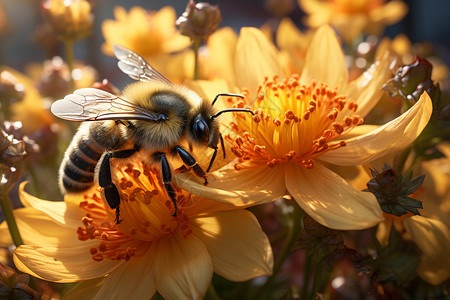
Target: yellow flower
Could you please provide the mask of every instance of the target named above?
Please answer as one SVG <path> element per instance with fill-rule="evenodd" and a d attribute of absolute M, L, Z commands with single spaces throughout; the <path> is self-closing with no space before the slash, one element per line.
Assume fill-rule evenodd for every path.
<path fill-rule="evenodd" d="M 382 95 L 381 87 L 390 76 L 389 59 L 385 59 L 375 64 L 366 72 L 352 82 L 347 82 L 348 75 L 343 53 L 332 29 L 326 25 L 317 31 L 307 52 L 305 67 L 300 78 L 294 75 L 286 79 L 268 78 L 255 91 L 245 92 L 247 98 L 236 102 L 234 106 L 251 108 L 255 113 L 255 117 L 240 113 L 235 115 L 235 121 L 221 124 L 229 130 L 223 133 L 236 159 L 224 167 L 209 174 L 209 185 L 201 188 L 201 183 L 188 174 L 180 174 L 176 176 L 179 186 L 192 192 L 200 189 L 203 196 L 230 204 L 256 204 L 271 201 L 289 192 L 302 209 L 322 225 L 337 229 L 359 229 L 371 227 L 383 220 L 382 212 L 374 195 L 356 190 L 341 177 L 329 169 L 329 165 L 353 166 L 364 164 L 411 143 L 420 133 L 430 118 L 432 107 L 430 98 L 426 93 L 411 109 L 392 121 L 376 129 L 361 125 L 363 118 L 375 105 Z M 240 40 L 242 52 L 235 54 L 247 59 L 245 64 L 236 63 L 237 74 L 249 75 L 241 82 L 251 87 L 256 77 L 276 73 L 276 69 L 272 69 L 276 56 L 266 54 L 262 51 L 255 51 L 256 45 L 263 45 L 267 39 L 260 34 L 258 40 Z M 255 45 L 245 45 L 246 41 L 255 43 Z M 255 32 L 255 28 L 246 30 Z"/>
<path fill-rule="evenodd" d="M 53 124 L 55 120 L 54 118 L 46 106 L 44 100 L 35 87 L 33 81 L 25 75 L 13 69 L 4 66 L 0 66 L 0 73 L 6 72 L 12 74 L 13 76 L 22 87 L 24 94 L 23 99 L 19 102 L 12 104 L 10 108 L 12 113 L 12 120 L 22 122 L 24 134 L 31 135 L 36 131 L 47 125 Z"/>
<path fill-rule="evenodd" d="M 42 10 L 44 17 L 61 40 L 76 40 L 87 36 L 91 31 L 93 23 L 93 16 L 91 12 L 91 4 L 85 0 L 46 0 L 42 6 Z"/>
<path fill-rule="evenodd" d="M 25 245 L 14 250 L 14 262 L 21 271 L 46 280 L 57 282 L 69 282 L 99 279 L 81 284 L 76 294 L 79 299 L 150 299 L 157 290 L 165 299 L 201 299 L 205 294 L 214 272 L 232 281 L 245 281 L 257 276 L 271 274 L 273 259 L 270 245 L 257 220 L 249 211 L 232 207 L 190 194 L 177 188 L 178 215 L 173 218 L 173 205 L 166 193 L 158 171 L 137 161 L 112 170 L 116 176 L 121 197 L 120 209 L 122 221 L 118 226 L 114 223 L 115 211 L 105 207 L 96 187 L 84 194 L 68 194 L 63 202 L 47 201 L 35 198 L 24 191 L 24 183 L 20 189 L 20 198 L 26 207 L 14 211 Z M 5 245 L 9 242 L 3 225 L 0 243 Z M 86 286 L 86 294 L 80 296 Z"/>
<path fill-rule="evenodd" d="M 185 53 L 169 56 L 170 53 L 177 52 L 186 49 L 191 43 L 189 38 L 180 34 L 175 26 L 176 14 L 174 9 L 168 6 L 163 8 L 158 11 L 147 11 L 141 7 L 136 6 L 131 8 L 128 13 L 123 7 L 118 6 L 114 8 L 115 20 L 105 20 L 102 24 L 102 31 L 106 42 L 102 46 L 102 51 L 106 54 L 113 55 L 113 45 L 118 44 L 126 47 L 138 53 L 160 72 L 171 79 L 184 79 L 188 75 L 184 74 L 179 75 L 181 69 L 192 70 L 190 63 L 193 58 L 189 56 L 188 62 L 184 62 L 187 58 Z M 186 68 L 180 68 L 184 64 Z"/>
<path fill-rule="evenodd" d="M 300 31 L 294 23 L 289 18 L 285 18 L 281 20 L 277 30 L 276 39 L 276 43 L 282 52 L 286 53 L 288 61 L 287 64 L 287 70 L 288 74 L 296 73 L 300 74 L 304 66 L 308 47 L 312 39 L 313 33 L 314 35 L 314 30 L 309 30 L 304 32 Z"/>
<path fill-rule="evenodd" d="M 421 215 L 414 215 L 410 214 L 400 217 L 385 214 L 385 222 L 381 223 L 378 228 L 377 237 L 382 243 L 387 244 L 391 227 L 394 226 L 401 232 L 406 232 L 409 238 L 413 240 L 420 250 L 420 261 L 417 272 L 420 277 L 431 284 L 437 285 L 450 278 L 450 258 L 448 254 L 448 249 L 450 249 L 450 183 L 450 144 L 446 143 L 438 147 L 447 157 L 423 162 L 421 168 L 417 174 L 425 174 L 425 180 L 423 185 L 419 190 L 414 193 L 412 197 L 421 201 L 424 207 L 420 211 Z"/>
<path fill-rule="evenodd" d="M 346 42 L 351 42 L 362 32 L 380 35 L 386 26 L 395 24 L 405 16 L 408 10 L 408 6 L 401 1 L 396 0 L 387 2 L 384 0 L 352 0 L 329 0 L 325 1 L 317 0 L 298 0 L 300 6 L 308 15 L 306 21 L 307 25 L 315 28 L 328 23 L 335 27 Z"/>

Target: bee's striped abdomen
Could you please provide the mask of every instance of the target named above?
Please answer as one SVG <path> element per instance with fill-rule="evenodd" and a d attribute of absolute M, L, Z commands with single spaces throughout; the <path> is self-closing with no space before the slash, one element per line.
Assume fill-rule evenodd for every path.
<path fill-rule="evenodd" d="M 98 162 L 106 148 L 98 143 L 92 135 L 90 128 L 90 124 L 82 124 L 79 130 L 73 139 L 65 154 L 63 161 L 60 168 L 60 185 L 63 193 L 72 192 L 79 192 L 88 189 L 93 185 L 95 168 Z"/>
<path fill-rule="evenodd" d="M 60 170 L 61 184 L 65 192 L 77 192 L 85 190 L 92 186 L 94 181 L 94 175 L 95 167 L 105 149 L 96 145 L 95 141 L 89 138 L 89 134 L 85 135 L 76 136 L 67 151 Z"/>

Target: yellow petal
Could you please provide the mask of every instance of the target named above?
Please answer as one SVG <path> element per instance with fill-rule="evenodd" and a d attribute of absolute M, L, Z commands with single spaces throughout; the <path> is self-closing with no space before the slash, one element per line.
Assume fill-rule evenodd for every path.
<path fill-rule="evenodd" d="M 71 300 L 90 299 L 94 299 L 95 294 L 97 293 L 106 277 L 102 277 L 100 278 L 83 281 L 76 284 L 71 288 L 67 291 L 64 292 L 62 296 L 64 300 Z"/>
<path fill-rule="evenodd" d="M 225 204 L 237 206 L 247 206 L 266 203 L 270 202 L 286 194 L 286 190 L 284 184 L 284 171 L 283 167 L 278 167 L 272 168 L 266 167 L 249 169 L 245 169 L 238 171 L 231 167 L 226 167 L 218 171 L 209 174 L 208 179 L 209 183 L 205 186 L 195 177 L 191 174 L 186 173 L 174 175 L 175 184 L 189 192 L 199 196 L 221 202 Z"/>
<path fill-rule="evenodd" d="M 192 219 L 193 227 L 193 234 L 205 244 L 211 257 L 214 268 L 214 272 L 232 281 L 245 281 L 258 276 L 271 274 L 273 266 L 273 255 L 269 240 L 263 231 L 254 215 L 248 211 L 244 210 L 228 211 L 216 212 L 196 217 Z"/>
<path fill-rule="evenodd" d="M 355 80 L 350 83 L 346 92 L 344 93 L 352 100 L 358 104 L 357 114 L 362 117 L 365 117 L 379 101 L 384 93 L 382 89 L 383 86 L 391 76 L 390 64 L 391 60 L 388 52 L 383 56 L 382 60 L 375 63 Z"/>
<path fill-rule="evenodd" d="M 340 35 L 343 41 L 349 44 L 353 43 L 356 38 L 360 36 L 363 30 L 367 25 L 369 20 L 368 21 L 367 15 L 363 14 L 356 14 L 352 15 L 342 14 L 333 14 L 330 18 L 330 23 L 336 30 Z"/>
<path fill-rule="evenodd" d="M 147 255 L 142 257 L 132 258 L 128 261 L 124 263 L 110 274 L 106 278 L 97 293 L 94 299 L 108 299 L 112 300 L 133 299 L 151 299 L 156 291 L 156 279 L 158 275 L 153 273 L 153 260 Z"/>
<path fill-rule="evenodd" d="M 438 220 L 427 218 L 420 216 L 413 216 L 413 217 L 406 219 L 403 223 L 407 231 L 421 251 L 422 252 L 419 266 L 417 270 L 418 274 L 426 281 L 433 285 L 438 285 L 450 277 L 450 258 L 449 254 L 450 244 L 450 230 L 445 224 Z"/>
<path fill-rule="evenodd" d="M 306 24 L 312 27 L 318 27 L 324 24 L 329 23 L 330 18 L 332 14 L 333 3 L 325 1 L 309 0 L 298 0 L 299 5 L 302 9 L 304 11 L 310 16 L 305 20 Z"/>
<path fill-rule="evenodd" d="M 76 243 L 80 242 L 77 237 L 76 231 L 76 227 L 72 228 L 63 226 L 45 214 L 31 207 L 26 207 L 14 210 L 14 215 L 22 238 L 25 244 L 46 244 L 69 243 Z M 13 244 L 10 235 L 6 222 L 3 222 L 0 226 L 0 246 L 6 247 Z"/>
<path fill-rule="evenodd" d="M 314 80 L 320 83 L 325 83 L 333 90 L 336 86 L 339 92 L 343 91 L 347 85 L 348 78 L 348 74 L 344 56 L 341 46 L 333 30 L 330 26 L 326 25 L 321 27 L 317 30 L 307 51 L 305 66 L 300 79 L 301 84 L 309 84 Z"/>
<path fill-rule="evenodd" d="M 66 201 L 50 201 L 37 198 L 25 191 L 26 182 L 20 183 L 19 192 L 19 196 L 22 203 L 26 206 L 32 207 L 37 210 L 46 215 L 60 225 L 73 229 L 81 225 L 81 220 L 83 216 L 85 216 L 86 212 L 79 208 L 80 201 L 84 201 L 84 197 L 85 193 L 70 194 L 66 197 Z"/>
<path fill-rule="evenodd" d="M 408 5 L 402 1 L 390 1 L 385 4 L 375 9 L 370 13 L 370 17 L 371 21 L 376 23 L 379 22 L 383 23 L 385 25 L 391 25 L 396 23 L 405 17 L 408 11 Z"/>
<path fill-rule="evenodd" d="M 265 77 L 271 78 L 276 75 L 277 75 L 284 79 L 284 71 L 279 62 L 279 52 L 275 47 L 259 29 L 247 27 L 248 28 L 242 28 L 238 39 L 234 64 L 236 72 L 236 81 L 240 88 L 247 88 L 252 93 L 257 90 L 258 85 L 262 83 Z"/>
<path fill-rule="evenodd" d="M 207 43 L 209 52 L 208 58 L 201 67 L 206 75 L 206 78 L 212 79 L 219 78 L 225 79 L 231 86 L 237 86 L 235 75 L 234 59 L 238 37 L 235 31 L 231 27 L 226 27 L 218 30 L 210 36 Z"/>
<path fill-rule="evenodd" d="M 389 240 L 391 229 L 393 225 L 393 220 L 390 218 L 386 219 L 385 220 L 385 221 L 380 223 L 377 228 L 376 236 L 382 247 L 385 247 L 389 245 Z"/>
<path fill-rule="evenodd" d="M 22 271 L 31 275 L 48 281 L 64 283 L 92 279 L 104 276 L 110 273 L 116 268 L 121 265 L 124 261 L 111 260 L 107 259 L 100 262 L 94 261 L 90 253 L 90 248 L 98 246 L 98 241 L 87 241 L 80 245 L 55 246 L 53 245 L 26 245 L 20 246 L 14 250 L 14 262 L 17 268 Z"/>
<path fill-rule="evenodd" d="M 356 230 L 368 228 L 377 224 L 383 220 L 382 212 L 374 195 L 366 192 L 361 192 L 355 189 L 342 178 L 319 163 L 316 162 L 313 169 L 305 169 L 293 164 L 286 164 L 286 186 L 290 194 L 297 202 L 305 212 L 321 224 L 330 228 L 341 230 Z"/>
<path fill-rule="evenodd" d="M 406 147 L 415 140 L 427 124 L 432 112 L 432 105 L 430 97 L 424 92 L 418 102 L 406 112 L 392 121 L 367 134 L 346 140 L 346 146 L 335 150 L 330 151 L 320 156 L 320 160 L 339 165 L 359 165 L 364 164 Z"/>
<path fill-rule="evenodd" d="M 159 293 L 166 299 L 202 299 L 211 281 L 213 272 L 213 267 L 211 259 L 205 246 L 200 240 L 191 234 L 185 238 L 181 234 L 177 233 L 154 243 L 150 251 L 149 255 L 154 257 L 153 264 L 156 283 Z"/>

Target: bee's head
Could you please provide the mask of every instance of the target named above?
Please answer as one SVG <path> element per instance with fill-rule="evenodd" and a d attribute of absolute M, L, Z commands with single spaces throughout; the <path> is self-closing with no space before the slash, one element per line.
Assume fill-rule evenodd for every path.
<path fill-rule="evenodd" d="M 225 96 L 244 97 L 241 95 L 225 93 L 217 95 L 211 104 L 206 107 L 202 107 L 205 109 L 200 109 L 200 111 L 193 119 L 190 125 L 190 132 L 192 137 L 195 142 L 209 147 L 210 148 L 214 149 L 214 152 L 207 170 L 208 172 L 211 167 L 217 154 L 218 144 L 220 140 L 224 155 L 225 159 L 225 150 L 223 140 L 219 130 L 219 126 L 218 122 L 217 117 L 223 113 L 235 111 L 236 112 L 249 112 L 254 114 L 251 110 L 247 109 L 239 108 L 235 108 L 225 109 L 214 113 L 213 106 L 215 102 L 219 96 Z"/>
<path fill-rule="evenodd" d="M 213 131 L 218 131 L 216 124 L 211 124 L 216 122 L 207 118 L 209 117 L 202 114 L 198 114 L 193 120 L 191 124 L 191 133 L 195 141 L 203 145 L 210 145 L 210 141 L 214 141 L 215 132 Z M 217 145 L 217 141 L 216 143 L 213 145 Z"/>

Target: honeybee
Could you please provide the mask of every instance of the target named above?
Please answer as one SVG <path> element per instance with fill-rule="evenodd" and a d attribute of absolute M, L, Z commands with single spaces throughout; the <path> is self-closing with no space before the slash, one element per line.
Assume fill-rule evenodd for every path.
<path fill-rule="evenodd" d="M 217 119 L 222 113 L 235 111 L 253 113 L 250 109 L 234 108 L 217 111 L 213 105 L 220 96 L 244 97 L 242 95 L 223 93 L 217 95 L 210 103 L 185 86 L 172 83 L 136 53 L 122 46 L 114 45 L 113 49 L 118 61 L 118 68 L 137 81 L 127 86 L 120 97 L 99 89 L 89 88 L 79 89 L 52 104 L 51 110 L 54 115 L 60 118 L 72 121 L 83 121 L 65 153 L 59 172 L 59 186 L 64 195 L 69 192 L 79 192 L 90 188 L 94 183 L 94 178 L 98 178 L 99 186 L 103 189 L 107 203 L 116 213 L 115 222 L 120 224 L 120 195 L 111 175 L 111 162 L 115 159 L 126 159 L 139 152 L 148 154 L 150 162 L 160 163 L 162 179 L 167 193 L 173 203 L 173 216 L 177 215 L 176 193 L 172 185 L 172 172 L 166 155 L 178 155 L 184 163 L 184 168 L 190 170 L 207 184 L 207 173 L 215 161 L 220 141 L 225 156 L 225 150 Z M 212 148 L 214 150 L 206 172 L 197 164 L 196 160 L 187 150 L 180 146 L 185 140 L 188 145 L 195 145 Z"/>

